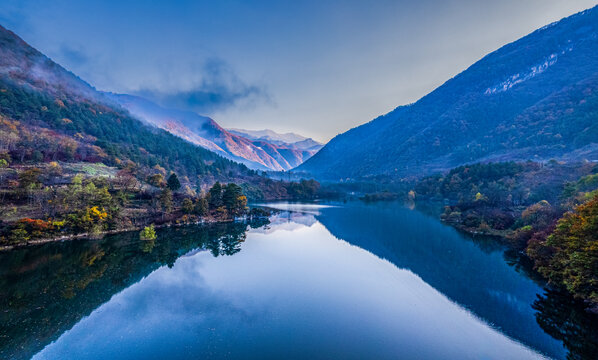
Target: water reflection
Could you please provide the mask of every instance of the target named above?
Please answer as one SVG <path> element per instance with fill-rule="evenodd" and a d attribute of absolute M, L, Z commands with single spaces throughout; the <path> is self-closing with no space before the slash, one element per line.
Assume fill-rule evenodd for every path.
<path fill-rule="evenodd" d="M 91 358 L 253 358 L 257 359 L 354 358 L 409 359 L 432 358 L 454 359 L 505 358 L 539 358 L 538 354 L 506 337 L 448 299 L 410 271 L 402 270 L 364 250 L 333 237 L 320 223 L 292 228 L 277 225 L 274 218 L 271 232 L 249 231 L 241 253 L 220 260 L 203 251 L 177 260 L 172 269 L 163 267 L 115 296 L 37 355 L 38 359 L 72 357 L 80 359 Z"/>
<path fill-rule="evenodd" d="M 238 253 L 240 242 L 244 240 L 246 225 L 230 223 L 214 225 L 200 228 L 174 228 L 159 231 L 159 238 L 155 241 L 140 241 L 137 233 L 121 234 L 97 240 L 73 241 L 49 244 L 0 254 L 0 353 L 0 359 L 27 359 L 110 298 L 116 293 L 139 281 L 162 265 L 172 267 L 177 258 L 193 249 L 208 249 L 214 256 Z"/>
<path fill-rule="evenodd" d="M 542 291 L 541 284 L 531 279 L 516 259 L 493 240 L 472 242 L 434 218 L 393 204 L 351 204 L 334 206 L 292 205 L 293 211 L 280 213 L 267 224 L 234 224 L 161 230 L 156 242 L 139 241 L 137 234 L 125 234 L 98 240 L 54 244 L 0 255 L 0 285 L 7 291 L 1 295 L 0 358 L 27 358 L 34 354 L 37 359 L 212 358 L 286 358 L 519 359 L 543 357 L 566 358 L 563 342 L 571 352 L 570 359 L 596 358 L 596 322 L 562 294 Z M 284 210 L 288 205 L 275 205 Z"/>
<path fill-rule="evenodd" d="M 597 317 L 586 312 L 584 304 L 571 298 L 571 296 L 555 290 L 548 290 L 542 295 L 538 295 L 538 299 L 534 302 L 533 307 L 537 311 L 536 316 L 538 322 L 542 329 L 555 338 L 561 340 L 569 350 L 568 359 L 575 360 L 594 359 L 598 359 L 598 317 Z"/>

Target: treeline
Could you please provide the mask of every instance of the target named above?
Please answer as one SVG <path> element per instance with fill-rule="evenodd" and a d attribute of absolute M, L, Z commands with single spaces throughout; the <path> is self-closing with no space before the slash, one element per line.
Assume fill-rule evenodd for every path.
<path fill-rule="evenodd" d="M 233 183 L 223 184 L 217 182 L 205 192 L 200 187 L 194 190 L 188 185 L 183 186 L 177 175 L 173 172 L 164 180 L 166 174 L 159 171 L 142 182 L 127 170 L 120 170 L 113 177 L 101 176 L 85 176 L 80 173 L 64 172 L 60 164 L 55 161 L 42 167 L 7 168 L 5 159 L 0 159 L 0 176 L 3 180 L 0 189 L 0 245 L 16 245 L 43 238 L 53 238 L 77 234 L 98 235 L 104 232 L 139 228 L 149 224 L 180 223 L 193 223 L 201 221 L 220 221 L 248 215 L 247 199 L 240 186 Z M 254 212 L 249 215 L 261 215 Z"/>
<path fill-rule="evenodd" d="M 328 194 L 322 191 L 320 183 L 313 179 L 307 180 L 303 179 L 298 182 L 294 182 L 278 181 L 266 178 L 260 178 L 248 183 L 243 183 L 242 186 L 245 193 L 252 200 L 312 200 L 317 198 L 326 197 Z"/>
<path fill-rule="evenodd" d="M 531 162 L 516 163 L 477 164 L 459 167 L 444 175 L 435 175 L 423 179 L 415 185 L 411 197 L 420 197 L 442 200 L 454 204 L 446 206 L 441 216 L 443 220 L 471 233 L 499 235 L 507 240 L 508 245 L 529 257 L 534 263 L 536 270 L 554 285 L 566 288 L 572 294 L 587 301 L 589 307 L 598 312 L 598 165 L 594 163 L 568 164 L 551 161 L 545 164 Z"/>

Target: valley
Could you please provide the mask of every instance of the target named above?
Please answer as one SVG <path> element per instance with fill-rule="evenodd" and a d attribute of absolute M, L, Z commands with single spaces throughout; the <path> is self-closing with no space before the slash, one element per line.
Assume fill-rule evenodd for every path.
<path fill-rule="evenodd" d="M 412 24 L 409 38 L 393 42 L 400 32 L 380 34 L 387 11 L 379 2 L 357 12 L 349 2 L 323 10 L 321 19 L 292 10 L 293 21 L 276 15 L 287 5 L 196 4 L 205 13 L 181 4 L 156 4 L 168 11 L 181 7 L 198 18 L 173 23 L 147 4 L 139 5 L 115 38 L 98 31 L 97 41 L 68 44 L 56 34 L 68 27 L 90 29 L 84 21 L 52 25 L 48 40 L 36 27 L 41 20 L 20 23 L 24 7 L 0 5 L 0 287 L 0 359 L 143 359 L 147 358 L 318 359 L 598 359 L 598 56 L 598 5 L 576 13 L 544 9 L 559 20 L 530 32 L 531 18 L 547 23 L 541 12 L 501 20 L 501 32 L 519 21 L 527 31 L 513 40 L 495 29 L 502 44 L 448 77 L 443 57 L 456 63 L 457 46 L 479 47 L 471 20 L 447 11 L 452 26 L 433 27 L 454 37 L 451 43 L 411 42 L 430 37 Z M 394 109 L 367 122 L 355 122 L 352 113 L 382 114 L 379 99 L 392 97 Z M 439 67 L 419 75 L 404 75 L 412 62 Z M 437 84 L 411 103 L 398 95 L 424 88 L 424 84 Z M 411 4 L 396 4 L 401 11 L 423 21 Z M 352 80 L 360 73 L 378 80 L 373 93 L 367 79 Z M 410 22 L 398 17 L 385 25 L 390 29 Z M 307 23 L 325 19 L 318 32 Z M 198 21 L 204 15 L 225 10 L 225 14 Z M 243 32 L 240 25 L 249 18 L 253 23 Z M 139 28 L 151 35 L 151 42 L 138 33 Z M 56 5 L 64 14 L 77 10 Z M 458 34 L 462 25 L 472 39 Z M 229 41 L 207 44 L 221 36 Z M 70 68 L 99 84 L 87 82 Z M 338 134 L 330 138 L 331 122 Z M 96 16 L 92 10 L 77 15 Z"/>

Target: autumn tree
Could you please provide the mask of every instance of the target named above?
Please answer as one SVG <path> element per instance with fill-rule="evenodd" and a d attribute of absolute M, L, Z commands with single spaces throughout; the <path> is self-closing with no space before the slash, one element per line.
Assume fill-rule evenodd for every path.
<path fill-rule="evenodd" d="M 555 231 L 544 241 L 531 241 L 527 251 L 528 255 L 534 260 L 537 270 L 554 284 L 561 285 L 574 295 L 590 301 L 595 305 L 598 305 L 598 195 L 589 201 L 577 207 L 571 212 L 566 213 L 558 222 Z"/>
<path fill-rule="evenodd" d="M 151 185 L 160 188 L 165 186 L 167 184 L 166 183 L 162 174 L 161 175 L 160 173 L 151 175 L 147 178 L 147 182 Z"/>

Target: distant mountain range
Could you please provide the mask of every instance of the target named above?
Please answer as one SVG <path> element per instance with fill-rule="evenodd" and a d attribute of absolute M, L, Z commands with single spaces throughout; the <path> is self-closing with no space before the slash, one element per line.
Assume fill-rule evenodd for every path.
<path fill-rule="evenodd" d="M 250 130 L 231 128 L 227 130 L 234 134 L 245 137 L 252 140 L 259 141 L 264 141 L 278 145 L 290 146 L 298 149 L 312 151 L 316 152 L 323 147 L 323 144 L 312 139 L 293 133 L 289 133 L 281 134 L 268 129 L 262 130 Z"/>
<path fill-rule="evenodd" d="M 540 29 L 488 55 L 414 104 L 399 107 L 387 114 L 337 136 L 313 157 L 296 169 L 324 178 L 335 180 L 365 178 L 376 176 L 411 177 L 444 170 L 467 163 L 509 160 L 598 159 L 598 6 Z"/>
<path fill-rule="evenodd" d="M 190 111 L 165 108 L 151 101 L 141 97 L 130 95 L 106 93 L 108 97 L 129 111 L 132 115 L 148 124 L 165 130 L 190 142 L 212 151 L 227 158 L 244 164 L 252 169 L 261 170 L 288 170 L 299 165 L 318 151 L 323 145 L 311 139 L 291 133 L 285 134 L 279 134 L 270 130 L 254 131 L 235 129 L 228 130 L 223 128 L 212 119 Z"/>

